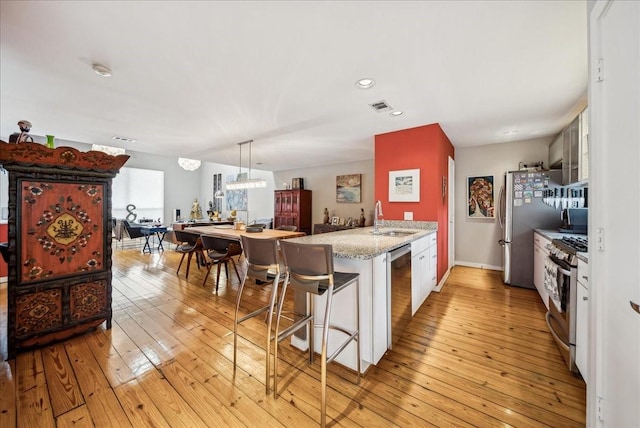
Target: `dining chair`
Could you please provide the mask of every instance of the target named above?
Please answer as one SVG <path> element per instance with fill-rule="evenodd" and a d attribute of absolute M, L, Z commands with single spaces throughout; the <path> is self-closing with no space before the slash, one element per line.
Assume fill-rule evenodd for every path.
<path fill-rule="evenodd" d="M 277 300 L 279 283 L 284 279 L 284 268 L 280 262 L 278 240 L 252 238 L 241 234 L 242 247 L 246 263 L 247 271 L 242 281 L 236 297 L 236 306 L 234 318 L 234 373 L 237 366 L 237 357 L 238 325 L 243 322 L 266 312 L 265 321 L 267 323 L 265 352 L 266 356 L 265 373 L 265 393 L 269 394 L 271 373 L 270 371 L 271 343 L 273 339 L 272 323 L 274 314 L 274 307 Z M 253 279 L 256 283 L 261 285 L 271 283 L 271 291 L 268 300 L 268 304 L 240 317 L 240 307 L 247 279 Z"/>
<path fill-rule="evenodd" d="M 187 262 L 185 278 L 188 279 L 190 268 L 191 260 L 194 254 L 196 255 L 196 261 L 198 269 L 204 261 L 203 245 L 199 236 L 195 234 L 179 230 L 173 230 L 174 238 L 177 245 L 175 251 L 182 254 L 180 262 L 176 272 L 178 274 L 184 260 L 185 256 L 187 256 Z"/>
<path fill-rule="evenodd" d="M 297 226 L 293 225 L 282 225 L 278 227 L 277 226 L 276 230 L 280 230 L 293 232 L 297 231 Z"/>
<path fill-rule="evenodd" d="M 231 262 L 240 283 L 242 281 L 233 257 L 238 256 L 242 254 L 242 248 L 240 242 L 236 240 L 206 235 L 201 235 L 202 246 L 209 260 L 206 264 L 207 272 L 203 281 L 203 288 L 211 271 L 212 265 L 217 265 L 217 273 L 215 287 L 216 293 L 218 293 L 220 273 L 220 265 L 224 264 L 227 281 L 230 280 L 229 276 L 228 263 Z"/>
<path fill-rule="evenodd" d="M 278 343 L 299 330 L 308 327 L 309 361 L 313 364 L 314 354 L 314 330 L 322 327 L 321 353 L 321 426 L 326 427 L 326 400 L 327 364 L 333 361 L 353 340 L 356 344 L 357 370 L 357 384 L 360 384 L 361 370 L 361 355 L 359 333 L 359 273 L 334 272 L 332 248 L 331 244 L 312 244 L 298 243 L 281 240 L 280 245 L 287 271 L 277 307 L 274 354 L 274 397 L 278 397 Z M 330 319 L 333 296 L 343 290 L 355 283 L 355 330 L 331 324 Z M 305 295 L 307 302 L 307 314 L 297 314 L 294 322 L 281 332 L 280 325 L 286 292 L 288 287 Z M 325 296 L 325 305 L 322 324 L 316 324 L 314 309 L 314 298 Z M 328 356 L 329 330 L 339 331 L 344 337 L 336 346 L 332 340 L 333 352 Z"/>

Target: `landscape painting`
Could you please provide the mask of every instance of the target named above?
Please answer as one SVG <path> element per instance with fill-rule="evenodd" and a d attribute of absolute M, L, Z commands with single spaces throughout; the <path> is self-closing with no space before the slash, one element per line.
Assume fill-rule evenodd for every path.
<path fill-rule="evenodd" d="M 336 198 L 337 202 L 352 203 L 361 203 L 361 174 L 351 174 L 349 175 L 341 175 L 336 177 Z"/>

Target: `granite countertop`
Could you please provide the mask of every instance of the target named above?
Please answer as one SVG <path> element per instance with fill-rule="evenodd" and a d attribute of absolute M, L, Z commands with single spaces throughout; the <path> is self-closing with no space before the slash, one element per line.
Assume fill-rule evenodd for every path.
<path fill-rule="evenodd" d="M 401 221 L 385 221 L 384 226 L 379 228 L 379 232 L 398 230 L 416 232 L 410 235 L 398 236 L 373 235 L 373 226 L 319 234 L 289 239 L 288 241 L 292 242 L 318 244 L 331 244 L 333 248 L 333 256 L 338 258 L 368 260 L 437 231 L 437 222 Z"/>
<path fill-rule="evenodd" d="M 554 230 L 534 229 L 535 232 L 550 240 L 557 239 L 561 239 L 564 237 L 572 237 L 577 238 L 581 237 L 583 238 L 588 235 L 580 234 L 563 233 L 556 231 L 558 230 Z M 581 260 L 586 263 L 588 263 L 588 252 L 578 252 L 576 254 L 577 258 Z"/>

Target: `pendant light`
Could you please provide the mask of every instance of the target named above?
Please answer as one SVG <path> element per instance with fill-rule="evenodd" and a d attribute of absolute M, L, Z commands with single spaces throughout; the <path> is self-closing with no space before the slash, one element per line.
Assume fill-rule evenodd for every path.
<path fill-rule="evenodd" d="M 251 158 L 252 144 L 253 140 L 248 140 L 243 142 L 238 143 L 240 150 L 240 155 L 239 172 L 235 181 L 231 181 L 227 182 L 226 186 L 227 190 L 245 189 L 254 188 L 262 188 L 266 187 L 266 180 L 261 178 L 253 179 L 251 177 Z M 242 146 L 249 144 L 249 164 L 248 173 L 246 176 L 241 173 L 242 165 Z"/>

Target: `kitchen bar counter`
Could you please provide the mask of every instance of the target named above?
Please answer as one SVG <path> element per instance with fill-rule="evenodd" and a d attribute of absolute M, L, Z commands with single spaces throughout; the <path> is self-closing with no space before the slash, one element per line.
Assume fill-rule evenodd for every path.
<path fill-rule="evenodd" d="M 364 371 L 371 365 L 377 363 L 389 347 L 390 301 L 387 279 L 388 271 L 388 252 L 403 245 L 411 243 L 437 231 L 437 222 L 401 221 L 385 221 L 384 226 L 379 229 L 380 232 L 396 231 L 407 232 L 416 232 L 409 235 L 389 236 L 372 234 L 373 227 L 361 227 L 352 229 L 290 239 L 291 242 L 322 244 L 332 244 L 335 271 L 359 273 L 359 303 L 356 299 L 355 287 L 348 287 L 340 293 L 340 297 L 333 300 L 332 306 L 331 323 L 352 330 L 355 325 L 356 304 L 359 304 L 360 324 L 361 366 Z M 356 346 L 352 343 L 334 360 L 352 369 L 356 369 Z M 326 295 L 314 296 L 315 321 L 320 323 L 324 315 L 323 311 Z M 303 333 L 294 335 L 291 342 L 293 346 L 303 349 L 308 349 L 307 336 Z M 331 334 L 329 338 L 329 349 L 335 349 L 341 335 Z M 317 353 L 321 351 L 321 335 L 316 333 L 314 347 Z M 304 311 L 305 299 L 296 298 L 295 304 L 299 311 Z"/>
<path fill-rule="evenodd" d="M 421 238 L 437 230 L 437 222 L 401 221 L 385 221 L 384 227 L 380 227 L 379 231 L 383 233 L 391 231 L 416 232 L 412 234 L 401 236 L 389 236 L 382 234 L 374 235 L 372 226 L 314 235 L 310 235 L 292 239 L 292 242 L 320 244 L 332 244 L 334 258 L 343 259 L 368 260 Z"/>

